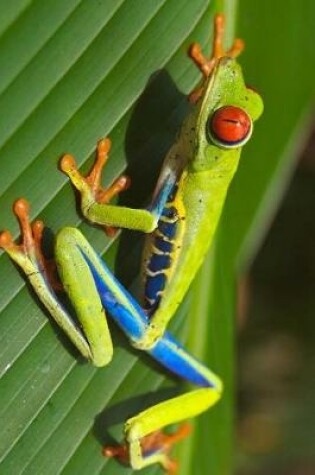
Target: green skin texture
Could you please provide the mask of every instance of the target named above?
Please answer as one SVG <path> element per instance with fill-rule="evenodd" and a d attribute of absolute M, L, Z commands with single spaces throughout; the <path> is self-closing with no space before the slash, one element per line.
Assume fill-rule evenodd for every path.
<path fill-rule="evenodd" d="M 240 107 L 255 121 L 262 114 L 263 104 L 259 95 L 245 86 L 240 65 L 233 59 L 225 57 L 219 60 L 212 73 L 203 86 L 203 93 L 184 123 L 176 141 L 167 154 L 156 189 L 155 197 L 171 173 L 179 180 L 178 197 L 184 211 L 185 220 L 182 224 L 181 243 L 183 250 L 173 262 L 173 267 L 156 314 L 151 317 L 149 326 L 141 339 L 131 339 L 131 345 L 144 351 L 152 348 L 165 331 L 168 324 L 186 293 L 212 241 L 224 204 L 229 185 L 238 167 L 242 146 L 226 147 L 209 137 L 208 120 L 218 108 L 229 105 Z M 7 249 L 11 257 L 23 268 L 39 297 L 60 326 L 82 354 L 98 366 L 104 366 L 111 360 L 113 351 L 112 343 L 102 305 L 88 268 L 82 265 L 82 255 L 78 249 L 84 249 L 115 297 L 137 318 L 137 312 L 117 285 L 113 284 L 111 274 L 102 269 L 93 250 L 79 232 L 72 228 L 65 228 L 58 233 L 56 241 L 56 259 L 61 280 L 75 308 L 84 333 L 77 327 L 58 301 L 33 250 L 26 255 Z M 135 470 L 157 462 L 167 468 L 167 456 L 162 450 L 144 457 L 141 450 L 140 441 L 143 437 L 167 425 L 196 415 L 209 408 L 221 397 L 222 383 L 217 376 L 190 357 L 193 365 L 208 379 L 212 387 L 200 388 L 156 405 L 128 420 L 125 427 L 125 435 L 129 446 L 130 464 Z M 96 203 L 88 184 L 74 171 L 69 171 L 69 176 L 73 184 L 81 192 L 81 208 L 85 217 L 93 223 L 142 231 L 149 235 L 146 246 L 150 248 L 150 235 L 156 228 L 158 217 L 149 211 Z"/>

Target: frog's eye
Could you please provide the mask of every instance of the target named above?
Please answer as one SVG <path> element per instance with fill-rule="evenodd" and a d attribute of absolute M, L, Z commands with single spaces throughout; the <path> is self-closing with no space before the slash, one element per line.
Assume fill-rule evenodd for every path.
<path fill-rule="evenodd" d="M 234 106 L 224 106 L 215 111 L 208 121 L 207 128 L 211 138 L 217 145 L 228 148 L 232 148 L 240 146 L 247 142 L 251 135 L 252 129 L 252 121 L 248 114 L 241 108 Z"/>

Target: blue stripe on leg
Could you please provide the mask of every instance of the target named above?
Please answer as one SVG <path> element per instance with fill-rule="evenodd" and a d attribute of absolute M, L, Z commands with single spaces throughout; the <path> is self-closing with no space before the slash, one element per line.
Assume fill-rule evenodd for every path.
<path fill-rule="evenodd" d="M 83 256 L 92 274 L 104 308 L 109 312 L 111 316 L 129 338 L 135 340 L 140 339 L 143 337 L 148 324 L 148 320 L 147 316 L 143 310 L 133 297 L 129 293 L 119 282 L 110 271 L 102 260 L 99 258 L 99 263 L 105 275 L 110 282 L 111 287 L 107 285 L 104 278 L 88 257 L 81 251 Z M 123 304 L 123 300 L 128 300 L 128 306 Z"/>
<path fill-rule="evenodd" d="M 206 375 L 207 369 L 187 352 L 171 335 L 166 332 L 164 335 L 151 350 L 148 351 L 154 358 L 173 373 L 192 383 L 202 387 L 214 387 L 210 380 Z M 203 371 L 200 371 L 201 367 Z"/>
<path fill-rule="evenodd" d="M 147 315 L 135 300 L 111 273 L 101 259 L 98 261 L 101 268 L 100 272 L 85 253 L 81 250 L 83 256 L 89 266 L 104 307 L 131 340 L 138 340 L 144 337 L 149 324 Z M 205 367 L 191 356 L 184 349 L 171 335 L 166 332 L 162 338 L 158 340 L 154 347 L 147 351 L 152 356 L 160 363 L 171 372 L 188 381 L 201 387 L 215 387 L 209 376 L 207 368 Z M 108 286 L 105 281 L 111 282 Z"/>

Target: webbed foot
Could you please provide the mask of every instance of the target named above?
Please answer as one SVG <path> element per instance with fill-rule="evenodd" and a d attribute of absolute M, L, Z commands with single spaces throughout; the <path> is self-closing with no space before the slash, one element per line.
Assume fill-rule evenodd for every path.
<path fill-rule="evenodd" d="M 90 220 L 89 213 L 89 209 L 94 203 L 103 204 L 108 204 L 112 198 L 128 188 L 130 184 L 130 179 L 126 176 L 122 175 L 111 185 L 107 188 L 104 188 L 101 184 L 101 178 L 103 169 L 109 157 L 109 153 L 111 146 L 111 142 L 109 138 L 106 138 L 99 141 L 97 145 L 97 150 L 95 162 L 87 176 L 83 176 L 79 171 L 77 167 L 76 162 L 73 156 L 69 154 L 64 155 L 60 162 L 60 167 L 63 172 L 67 174 L 75 188 L 77 188 L 81 194 L 81 208 L 85 217 Z M 108 226 L 104 226 L 107 235 L 112 236 L 116 233 L 116 228 Z"/>
<path fill-rule="evenodd" d="M 227 50 L 224 50 L 223 43 L 225 28 L 225 17 L 222 13 L 216 15 L 214 19 L 214 31 L 212 51 L 210 57 L 208 58 L 203 54 L 202 49 L 199 43 L 193 43 L 190 48 L 189 55 L 202 73 L 204 77 L 202 84 L 192 91 L 189 95 L 189 101 L 194 104 L 198 101 L 203 92 L 204 81 L 210 76 L 215 66 L 220 58 L 225 57 L 235 58 L 241 53 L 244 48 L 244 42 L 240 38 L 235 39 L 231 48 Z"/>
<path fill-rule="evenodd" d="M 171 449 L 174 444 L 188 436 L 191 432 L 191 428 L 189 424 L 182 424 L 176 431 L 171 434 L 167 434 L 161 430 L 156 431 L 146 436 L 141 439 L 141 447 L 143 456 L 144 464 L 143 466 L 150 465 L 147 462 L 150 457 L 154 457 L 154 463 L 159 462 L 166 471 L 167 475 L 173 475 L 178 472 L 178 463 L 169 456 Z M 129 447 L 128 443 L 116 446 L 108 446 L 103 448 L 103 455 L 107 457 L 116 457 L 121 463 L 126 465 L 130 463 Z"/>
<path fill-rule="evenodd" d="M 62 286 L 56 275 L 56 267 L 54 261 L 47 260 L 42 253 L 42 239 L 44 227 L 43 221 L 37 220 L 31 223 L 29 214 L 30 210 L 30 204 L 26 199 L 20 198 L 13 203 L 13 211 L 18 220 L 21 232 L 21 244 L 16 244 L 11 234 L 7 229 L 0 234 L 0 248 L 6 251 L 15 262 L 24 270 L 27 275 L 31 275 L 36 272 L 41 273 L 45 279 L 51 286 L 55 290 L 62 290 Z"/>

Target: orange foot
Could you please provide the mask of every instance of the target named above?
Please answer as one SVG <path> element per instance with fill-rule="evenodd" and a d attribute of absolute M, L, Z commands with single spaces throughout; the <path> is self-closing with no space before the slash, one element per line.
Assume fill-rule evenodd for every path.
<path fill-rule="evenodd" d="M 75 159 L 72 155 L 68 154 L 63 156 L 60 162 L 60 167 L 63 172 L 67 174 L 75 187 L 83 194 L 87 194 L 91 195 L 92 200 L 103 205 L 109 203 L 112 198 L 129 187 L 130 183 L 130 179 L 126 176 L 122 175 L 109 187 L 106 189 L 101 186 L 101 178 L 103 169 L 108 159 L 111 146 L 111 142 L 109 138 L 106 138 L 99 141 L 97 145 L 97 152 L 95 162 L 87 176 L 84 176 L 78 171 Z M 117 232 L 116 228 L 104 226 L 105 231 L 107 235 L 112 236 Z"/>
<path fill-rule="evenodd" d="M 146 436 L 141 441 L 141 446 L 144 457 L 155 452 L 162 452 L 168 455 L 173 445 L 186 437 L 190 434 L 191 428 L 189 424 L 182 424 L 178 430 L 171 434 L 167 434 L 160 430 Z M 103 455 L 107 457 L 116 457 L 122 464 L 129 464 L 129 448 L 127 443 L 122 445 L 114 446 L 108 446 L 103 448 Z M 167 475 L 174 475 L 178 470 L 178 463 L 169 457 L 167 457 L 167 465 L 164 467 L 167 471 Z"/>
<path fill-rule="evenodd" d="M 203 74 L 204 78 L 207 79 L 211 74 L 219 59 L 225 57 L 235 58 L 241 53 L 244 48 L 244 44 L 243 40 L 236 38 L 230 50 L 224 50 L 223 43 L 225 27 L 225 18 L 224 14 L 217 14 L 214 19 L 214 30 L 212 52 L 210 58 L 205 57 L 202 51 L 200 44 L 196 43 L 192 44 L 189 51 L 189 55 Z M 202 94 L 204 83 L 189 94 L 189 99 L 192 104 L 196 103 Z"/>
<path fill-rule="evenodd" d="M 61 290 L 62 287 L 56 276 L 55 269 L 55 264 L 45 258 L 41 250 L 42 237 L 44 228 L 44 223 L 38 219 L 31 224 L 29 214 L 30 206 L 28 200 L 21 198 L 16 200 L 13 206 L 13 211 L 18 220 L 21 232 L 22 241 L 19 245 L 15 243 L 10 232 L 6 230 L 0 234 L 0 248 L 4 249 L 13 259 L 24 268 L 23 265 L 28 260 L 32 262 L 41 273 L 43 273 L 50 284 L 55 290 Z M 28 267 L 26 263 L 26 270 Z"/>

